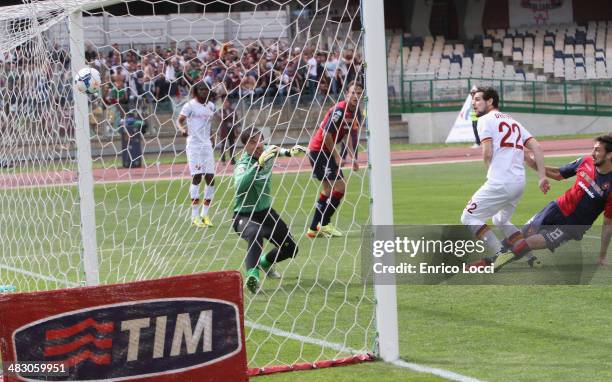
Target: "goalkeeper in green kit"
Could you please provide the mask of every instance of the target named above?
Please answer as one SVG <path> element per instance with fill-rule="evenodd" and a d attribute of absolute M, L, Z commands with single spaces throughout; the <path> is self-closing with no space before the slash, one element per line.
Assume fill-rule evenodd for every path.
<path fill-rule="evenodd" d="M 274 146 L 264 148 L 262 133 L 254 127 L 243 131 L 239 137 L 244 146 L 244 152 L 235 167 L 233 176 L 236 190 L 235 199 L 233 228 L 248 244 L 247 255 L 245 261 L 247 271 L 246 278 L 246 288 L 252 293 L 256 293 L 259 287 L 261 269 L 266 274 L 274 263 L 282 261 L 295 256 L 298 252 L 298 247 L 286 224 L 272 207 L 271 186 L 272 167 L 277 156 L 293 156 L 306 153 L 306 148 L 299 146 L 295 146 L 289 150 Z M 262 254 L 265 239 L 269 240 L 276 247 L 267 253 Z"/>

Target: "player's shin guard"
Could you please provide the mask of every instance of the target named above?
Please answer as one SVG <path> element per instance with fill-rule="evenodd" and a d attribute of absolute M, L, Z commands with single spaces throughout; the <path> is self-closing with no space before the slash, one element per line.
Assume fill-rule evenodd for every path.
<path fill-rule="evenodd" d="M 345 194 L 340 192 L 332 191 L 331 197 L 328 205 L 323 214 L 322 220 L 321 221 L 321 225 L 324 226 L 328 225 L 333 215 L 339 206 L 344 195 Z"/>
<path fill-rule="evenodd" d="M 207 186 L 209 185 L 205 186 L 204 195 L 204 200 L 201 212 L 201 216 L 208 216 L 209 207 L 215 192 L 215 186 Z"/>
<path fill-rule="evenodd" d="M 200 202 L 199 195 L 199 185 L 195 185 L 191 184 L 189 190 L 190 196 L 192 203 L 192 218 L 196 218 L 199 217 Z"/>
<path fill-rule="evenodd" d="M 316 231 L 318 226 L 322 219 L 323 215 L 328 203 L 328 196 L 322 193 L 321 193 L 317 202 L 315 206 L 315 210 L 313 218 L 310 227 L 311 230 Z"/>

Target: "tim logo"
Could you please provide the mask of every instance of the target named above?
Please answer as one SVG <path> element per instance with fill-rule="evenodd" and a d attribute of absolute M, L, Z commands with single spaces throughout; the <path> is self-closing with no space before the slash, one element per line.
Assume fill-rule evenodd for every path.
<path fill-rule="evenodd" d="M 80 380 L 112 381 L 177 372 L 215 363 L 237 354 L 242 349 L 238 307 L 234 304 L 220 300 L 197 298 L 177 298 L 140 301 L 94 307 L 47 318 L 27 325 L 16 330 L 13 335 L 16 358 L 16 362 L 33 361 L 48 361 L 63 362 L 69 370 L 69 376 L 57 377 L 37 377 L 38 380 L 51 381 Z"/>

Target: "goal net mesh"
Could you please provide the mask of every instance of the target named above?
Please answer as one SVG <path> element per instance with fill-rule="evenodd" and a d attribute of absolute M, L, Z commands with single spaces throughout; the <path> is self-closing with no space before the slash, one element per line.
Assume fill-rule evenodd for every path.
<path fill-rule="evenodd" d="M 363 79 L 363 36 L 359 1 L 97 1 L 54 0 L 0 8 L 0 103 L 1 107 L 0 138 L 0 284 L 13 285 L 20 291 L 47 290 L 85 285 L 74 117 L 74 100 L 69 25 L 70 13 L 81 9 L 86 64 L 100 71 L 103 84 L 98 94 L 89 96 L 89 129 L 94 181 L 95 217 L 100 283 L 107 284 L 202 272 L 244 268 L 247 245 L 232 229 L 234 188 L 232 178 L 231 148 L 221 144 L 221 131 L 261 128 L 268 143 L 289 148 L 295 144 L 307 145 L 330 107 L 343 99 L 348 82 Z M 244 294 L 247 347 L 251 367 L 319 360 L 372 350 L 375 339 L 373 290 L 361 282 L 361 228 L 369 222 L 370 203 L 365 124 L 355 124 L 361 169 L 344 168 L 348 192 L 332 221 L 345 235 L 335 239 L 305 238 L 321 186 L 312 176 L 308 158 L 285 158 L 276 160 L 272 182 L 273 208 L 285 219 L 300 249 L 297 256 L 276 266 L 280 279 L 265 278 L 257 295 Z M 188 98 L 192 85 L 203 80 L 213 88 L 219 113 L 212 126 L 216 136 L 216 189 L 209 214 L 215 226 L 204 229 L 191 226 L 189 187 L 191 180 L 185 154 L 186 140 L 175 127 L 179 111 Z M 234 159 L 241 155 L 242 147 L 237 138 Z"/>

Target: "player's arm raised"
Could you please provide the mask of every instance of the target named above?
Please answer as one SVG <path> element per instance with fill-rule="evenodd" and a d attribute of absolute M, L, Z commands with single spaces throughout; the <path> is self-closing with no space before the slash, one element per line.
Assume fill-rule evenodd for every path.
<path fill-rule="evenodd" d="M 544 163 L 544 158 L 543 151 L 539 143 L 536 139 L 532 137 L 525 142 L 525 146 L 533 152 L 534 156 L 535 168 L 538 173 L 539 177 L 539 187 L 541 191 L 545 194 L 549 191 L 550 185 L 546 177 L 547 175 L 546 167 Z"/>
<path fill-rule="evenodd" d="M 612 236 L 612 218 L 604 216 L 604 223 L 602 229 L 601 240 L 601 244 L 600 251 L 598 259 L 598 263 L 601 267 L 607 265 L 607 252 Z"/>

